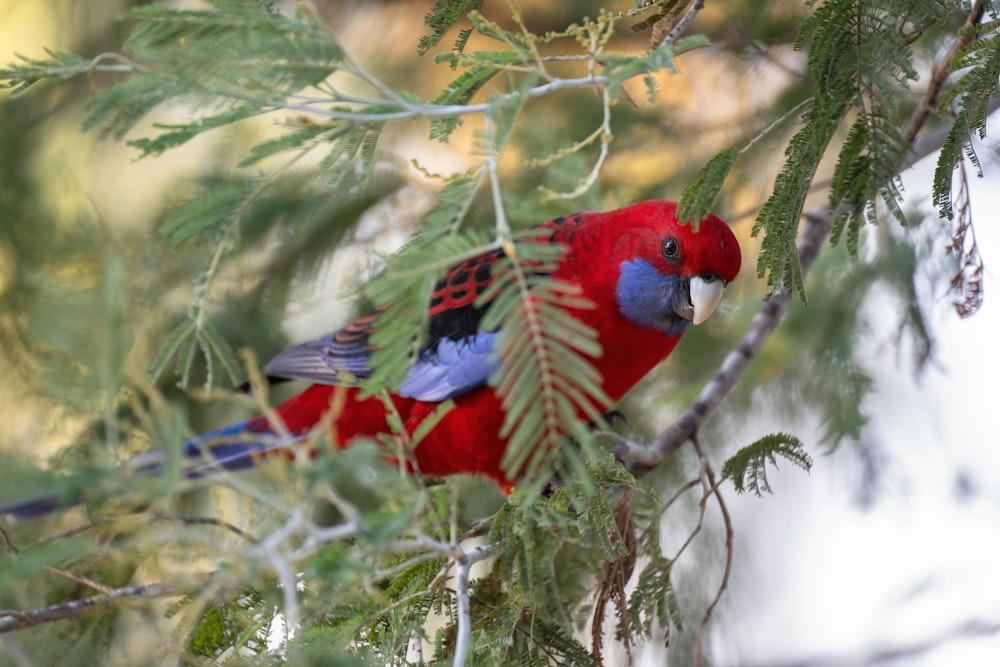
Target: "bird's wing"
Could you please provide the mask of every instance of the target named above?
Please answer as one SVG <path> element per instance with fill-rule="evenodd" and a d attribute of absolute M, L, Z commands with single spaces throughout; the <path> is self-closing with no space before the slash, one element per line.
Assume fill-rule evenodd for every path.
<path fill-rule="evenodd" d="M 264 372 L 270 377 L 309 381 L 320 384 L 352 386 L 372 374 L 368 363 L 375 348 L 369 344 L 372 324 L 386 308 L 381 307 L 358 318 L 350 324 L 332 334 L 291 347 L 281 352 L 264 367 Z"/>
<path fill-rule="evenodd" d="M 428 307 L 428 341 L 407 373 L 407 378 L 397 392 L 401 396 L 424 401 L 438 401 L 457 396 L 484 385 L 499 365 L 494 349 L 499 333 L 480 331 L 480 323 L 490 304 L 477 304 L 476 300 L 492 284 L 494 266 L 505 258 L 503 251 L 499 249 L 477 255 L 450 267 L 434 287 Z M 265 374 L 272 377 L 304 380 L 327 385 L 354 385 L 371 374 L 370 359 L 376 348 L 369 343 L 373 324 L 385 310 L 383 306 L 361 317 L 342 329 L 327 336 L 292 347 L 282 352 L 264 367 Z M 585 223 L 586 215 L 578 214 L 551 220 L 534 228 L 527 237 L 536 242 L 568 243 L 577 229 Z"/>

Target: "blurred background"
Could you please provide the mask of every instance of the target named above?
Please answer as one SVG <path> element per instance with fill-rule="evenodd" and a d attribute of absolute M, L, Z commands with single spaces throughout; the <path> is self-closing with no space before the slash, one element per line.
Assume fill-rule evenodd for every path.
<path fill-rule="evenodd" d="M 994 299 L 1000 240 L 992 213 L 1000 208 L 1000 171 L 993 143 L 979 147 L 986 178 L 974 181 L 970 196 L 976 235 L 985 265 L 985 304 L 971 318 L 959 319 L 947 287 L 957 265 L 945 252 L 953 229 L 937 217 L 929 197 L 933 156 L 903 173 L 909 228 L 892 222 L 867 230 L 858 261 L 839 248 L 826 247 L 808 284 L 809 305 L 797 304 L 702 438 L 719 462 L 764 434 L 782 430 L 801 437 L 816 461 L 811 475 L 784 469 L 769 476 L 773 496 L 728 495 L 738 539 L 733 579 L 711 630 L 712 665 L 1000 664 L 1000 433 L 998 429 L 1000 309 Z M 156 230 L 167 214 L 210 182 L 240 178 L 244 147 L 275 129 L 268 117 L 204 136 L 160 157 L 136 160 L 136 149 L 80 128 L 90 88 L 83 78 L 13 96 L 0 92 L 0 407 L 1 483 L 32 487 L 17 471 L 39 465 L 71 468 L 80 458 L 119 457 L 150 446 L 119 431 L 123 403 L 107 391 L 110 376 L 144 377 L 157 350 L 191 305 L 208 252 L 196 243 L 173 248 Z M 572 210 L 611 208 L 648 197 L 674 198 L 716 151 L 755 134 L 803 99 L 802 58 L 791 46 L 807 8 L 795 0 L 711 0 L 691 28 L 708 36 L 713 45 L 682 56 L 679 75 L 657 77 L 658 97 L 651 103 L 637 81 L 615 109 L 611 155 L 595 188 L 571 201 L 543 201 L 536 188 L 571 189 L 595 157 L 586 151 L 544 168 L 528 164 L 600 126 L 600 101 L 589 91 L 573 91 L 534 102 L 501 161 L 509 217 L 520 227 Z M 287 344 L 323 334 L 346 321 L 355 307 L 344 291 L 379 267 L 377 255 L 398 249 L 436 199 L 438 186 L 408 162 L 435 173 L 452 173 L 473 164 L 471 127 L 461 129 L 447 145 L 427 140 L 427 125 L 413 122 L 382 135 L 375 184 L 337 209 L 339 223 L 296 228 L 225 265 L 216 284 L 215 320 L 233 348 L 250 347 L 262 361 Z M 749 231 L 781 164 L 792 125 L 761 140 L 731 179 L 715 211 L 732 224 L 743 245 L 746 266 L 715 318 L 685 338 L 677 352 L 628 397 L 624 408 L 636 437 L 651 437 L 671 422 L 739 337 L 767 291 L 755 277 L 756 242 Z M 386 82 L 429 99 L 455 75 L 415 53 L 429 2 L 316 2 L 348 52 Z M 43 47 L 90 56 L 120 48 L 127 27 L 114 19 L 126 2 L 0 1 L 0 60 L 43 56 Z M 697 555 L 685 557 L 679 588 L 692 620 L 670 650 L 679 665 L 721 573 L 721 533 L 716 523 Z M 184 415 L 191 432 L 228 423 L 247 408 L 191 396 L 163 376 L 158 388 Z M 539 0 L 523 4 L 524 22 L 536 33 L 559 29 L 605 3 Z M 648 48 L 648 33 L 620 33 L 612 48 L 633 54 Z M 136 131 L 191 115 L 189 109 L 158 109 Z M 308 204 L 291 188 L 274 202 L 274 216 Z M 681 461 L 654 481 L 666 490 L 697 462 Z M 650 644 L 638 652 L 637 665 L 662 665 L 664 647 Z M 502 21 L 507 5 L 487 0 L 483 12 Z M 472 217 L 491 218 L 487 196 Z M 819 188 L 809 211 L 823 203 L 826 194 Z M 671 532 L 685 536 L 683 514 Z"/>

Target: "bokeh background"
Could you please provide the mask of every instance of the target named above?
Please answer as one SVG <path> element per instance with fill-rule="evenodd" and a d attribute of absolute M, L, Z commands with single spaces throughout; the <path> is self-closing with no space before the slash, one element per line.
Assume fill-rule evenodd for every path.
<path fill-rule="evenodd" d="M 712 663 L 717 665 L 1000 664 L 1000 422 L 999 308 L 995 300 L 1000 170 L 992 143 L 980 148 L 986 178 L 972 182 L 971 200 L 977 238 L 986 267 L 984 306 L 967 320 L 956 316 L 947 287 L 954 268 L 943 252 L 951 233 L 929 201 L 933 156 L 905 172 L 906 211 L 922 224 L 903 230 L 893 223 L 869 232 L 859 260 L 852 263 L 842 249 L 827 248 L 809 284 L 810 305 L 795 307 L 705 436 L 720 462 L 739 447 L 777 429 L 798 435 L 816 458 L 812 474 L 783 469 L 770 476 L 773 496 L 729 496 L 738 540 L 734 575 L 711 634 Z M 192 268 L 206 263 L 203 248 L 172 248 L 155 230 L 166 214 L 206 182 L 233 177 L 247 141 L 274 131 L 271 118 L 210 134 L 157 158 L 137 160 L 135 149 L 80 128 L 89 85 L 82 79 L 0 99 L 0 447 L 15 460 L 66 467 L 87 454 L 87 438 L 102 437 L 101 413 L 112 403 L 101 391 L 101 373 L 143 374 L 159 344 L 192 303 Z M 691 29 L 709 35 L 713 45 L 682 57 L 680 75 L 658 77 L 659 99 L 649 104 L 640 84 L 627 87 L 634 101 L 616 106 L 612 154 L 595 189 L 571 202 L 540 202 L 536 186 L 569 189 L 589 167 L 587 152 L 542 170 L 525 163 L 593 130 L 601 122 L 597 97 L 583 90 L 539 101 L 531 122 L 523 124 L 501 164 L 511 219 L 524 226 L 565 210 L 609 208 L 647 197 L 677 198 L 689 178 L 719 149 L 760 130 L 760 113 L 790 108 L 803 98 L 796 81 L 803 59 L 790 45 L 807 8 L 796 0 L 710 0 Z M 308 237 L 299 263 L 261 253 L 234 261 L 222 274 L 217 320 L 228 340 L 265 358 L 289 342 L 323 334 L 347 320 L 354 306 L 344 291 L 379 266 L 374 253 L 397 250 L 435 199 L 435 185 L 407 163 L 412 157 L 432 172 L 449 173 L 470 165 L 471 127 L 444 145 L 426 140 L 426 125 L 395 127 L 380 140 L 380 181 L 357 211 L 358 228 Z M 755 278 L 752 219 L 769 192 L 790 129 L 765 138 L 715 208 L 739 234 L 747 260 L 743 274 L 710 324 L 685 339 L 675 356 L 630 396 L 624 408 L 637 435 L 653 436 L 692 397 L 756 310 L 766 290 Z M 428 3 L 357 1 L 316 3 L 350 53 L 386 81 L 430 98 L 453 73 L 415 55 Z M 0 1 L 0 62 L 42 54 L 43 47 L 90 56 L 118 48 L 126 29 L 114 18 L 125 2 Z M 683 602 L 699 610 L 721 575 L 717 524 L 697 558 L 687 557 Z M 560 28 L 603 3 L 538 0 L 523 7 L 525 22 L 536 32 Z M 161 389 L 185 410 L 193 430 L 228 423 L 243 408 L 191 398 L 165 377 Z M 114 265 L 127 275 L 117 330 L 111 330 L 101 288 Z M 648 35 L 622 33 L 614 47 L 631 53 L 645 49 Z M 663 665 L 664 648 L 650 644 L 639 651 L 637 665 Z M 190 109 L 162 109 L 140 127 L 190 116 Z M 656 477 L 665 488 L 681 474 L 684 463 Z M 505 7 L 487 0 L 486 14 L 505 15 Z"/>

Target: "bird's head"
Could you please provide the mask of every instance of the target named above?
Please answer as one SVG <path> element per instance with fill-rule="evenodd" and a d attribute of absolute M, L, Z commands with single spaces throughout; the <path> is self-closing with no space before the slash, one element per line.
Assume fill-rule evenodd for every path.
<path fill-rule="evenodd" d="M 726 224 L 715 215 L 709 214 L 696 225 L 680 224 L 676 217 L 676 202 L 646 201 L 616 211 L 615 220 L 610 226 L 615 229 L 615 239 L 611 251 L 613 264 L 617 267 L 615 296 L 622 315 L 635 324 L 661 331 L 671 337 L 680 336 L 690 323 L 699 324 L 707 319 L 718 306 L 724 288 L 738 273 L 741 261 L 740 249 L 735 236 Z"/>

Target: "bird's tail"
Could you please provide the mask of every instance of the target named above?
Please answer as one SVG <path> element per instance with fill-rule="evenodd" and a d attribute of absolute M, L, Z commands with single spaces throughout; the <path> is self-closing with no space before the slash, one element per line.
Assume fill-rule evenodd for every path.
<path fill-rule="evenodd" d="M 281 436 L 274 432 L 263 416 L 197 436 L 184 443 L 181 450 L 184 460 L 181 474 L 186 479 L 199 479 L 224 471 L 239 471 L 254 467 L 259 460 L 278 450 L 287 448 L 303 436 Z M 82 503 L 85 493 L 78 488 L 61 494 L 45 493 L 19 499 L 0 505 L 0 517 L 8 516 L 15 520 L 23 520 L 35 518 Z M 165 453 L 155 450 L 140 454 L 126 461 L 121 467 L 122 473 L 154 476 L 162 473 L 165 462 Z"/>

